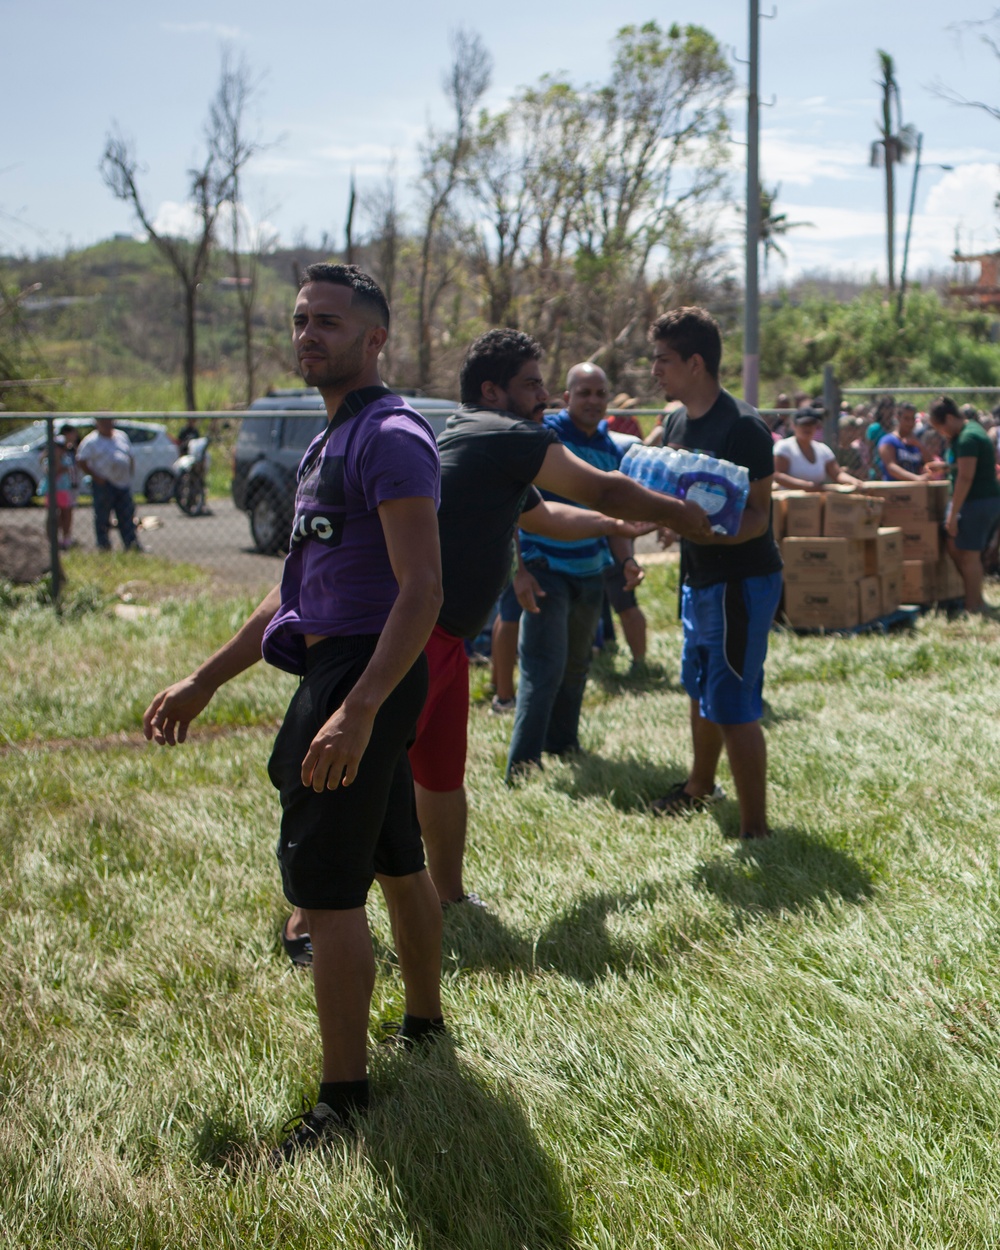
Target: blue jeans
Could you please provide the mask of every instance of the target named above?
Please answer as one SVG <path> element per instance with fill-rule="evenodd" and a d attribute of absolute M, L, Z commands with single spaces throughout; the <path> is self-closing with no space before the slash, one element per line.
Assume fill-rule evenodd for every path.
<path fill-rule="evenodd" d="M 545 560 L 531 561 L 527 566 L 545 593 L 538 613 L 524 612 L 521 618 L 518 653 L 520 673 L 514 724 L 507 765 L 507 780 L 519 765 L 541 762 L 542 753 L 562 754 L 579 748 L 578 725 L 596 628 L 601 612 L 604 594 L 604 575 L 582 578 L 550 570 Z"/>
<path fill-rule="evenodd" d="M 114 511 L 122 541 L 126 550 L 138 546 L 134 516 L 134 503 L 129 486 L 119 487 L 106 481 L 102 484 L 93 483 L 93 509 L 96 541 L 99 549 L 110 550 L 109 527 L 111 512 Z"/>

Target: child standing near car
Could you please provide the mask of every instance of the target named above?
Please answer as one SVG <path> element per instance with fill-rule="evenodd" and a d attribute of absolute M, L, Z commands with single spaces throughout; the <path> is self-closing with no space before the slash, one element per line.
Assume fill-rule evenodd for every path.
<path fill-rule="evenodd" d="M 59 546 L 61 550 L 68 550 L 73 544 L 72 534 L 73 514 L 79 492 L 80 476 L 77 460 L 78 430 L 67 422 L 61 427 L 55 440 L 56 462 L 54 470 L 47 465 L 47 450 L 41 452 L 41 460 L 47 474 L 50 492 L 54 488 L 58 516 Z M 46 495 L 46 505 L 50 501 Z"/>

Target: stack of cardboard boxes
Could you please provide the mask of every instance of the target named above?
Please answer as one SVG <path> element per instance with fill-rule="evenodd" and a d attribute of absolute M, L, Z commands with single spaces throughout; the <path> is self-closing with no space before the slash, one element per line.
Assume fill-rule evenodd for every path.
<path fill-rule="evenodd" d="M 883 525 L 883 503 L 880 498 L 835 489 L 818 493 L 791 491 L 775 492 L 775 525 L 782 538 L 785 582 L 784 613 L 792 627 L 838 629 L 853 628 L 895 611 L 900 602 L 903 571 L 902 529 Z"/>
<path fill-rule="evenodd" d="M 964 590 L 962 580 L 953 561 L 947 553 L 942 528 L 949 497 L 948 482 L 885 482 L 867 484 L 866 494 L 883 502 L 883 524 L 899 527 L 902 535 L 902 601 L 909 604 L 925 604 L 962 597 Z"/>

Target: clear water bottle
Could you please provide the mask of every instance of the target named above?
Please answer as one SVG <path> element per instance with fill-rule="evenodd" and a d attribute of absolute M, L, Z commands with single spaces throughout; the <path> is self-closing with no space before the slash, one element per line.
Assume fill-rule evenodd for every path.
<path fill-rule="evenodd" d="M 635 478 L 638 461 L 644 448 L 641 442 L 630 444 L 620 464 L 620 471 L 631 478 Z"/>
<path fill-rule="evenodd" d="M 679 475 L 677 467 L 678 452 L 671 448 L 665 448 L 662 454 L 664 465 L 664 484 L 662 488 L 664 493 L 674 497 L 678 495 L 678 487 Z"/>
<path fill-rule="evenodd" d="M 649 489 L 662 493 L 666 493 L 667 469 L 667 463 L 663 452 L 658 450 L 652 458 L 649 476 L 646 484 Z"/>

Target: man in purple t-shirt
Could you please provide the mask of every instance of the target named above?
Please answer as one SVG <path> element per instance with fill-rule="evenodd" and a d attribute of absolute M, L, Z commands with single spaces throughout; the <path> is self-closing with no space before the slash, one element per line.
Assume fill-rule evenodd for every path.
<path fill-rule="evenodd" d="M 156 696 L 144 715 L 144 734 L 161 745 L 184 741 L 189 724 L 221 685 L 262 658 L 302 677 L 275 743 L 268 772 L 281 797 L 282 816 L 278 855 L 286 897 L 304 916 L 311 942 L 323 1067 L 318 1099 L 271 1156 L 275 1165 L 351 1129 L 353 1118 L 368 1106 L 367 1027 L 375 969 L 364 901 L 376 876 L 385 895 L 406 991 L 401 1041 L 410 1046 L 444 1030 L 440 999 L 441 909 L 425 866 L 407 753 L 426 692 L 427 670 L 423 650 L 442 603 L 437 514 L 441 472 L 432 432 L 419 415 L 380 384 L 378 358 L 388 336 L 389 308 L 377 284 L 354 266 L 320 264 L 307 267 L 293 313 L 293 343 L 304 380 L 322 393 L 330 422 L 300 465 L 293 536 L 280 585 L 268 595 L 230 642 L 186 678 Z"/>

